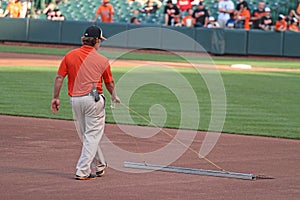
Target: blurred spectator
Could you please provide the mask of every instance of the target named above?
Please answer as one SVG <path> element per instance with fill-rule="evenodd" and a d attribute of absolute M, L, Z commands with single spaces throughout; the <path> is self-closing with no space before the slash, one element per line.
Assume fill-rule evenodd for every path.
<path fill-rule="evenodd" d="M 299 30 L 298 19 L 295 17 L 294 17 L 291 22 L 291 24 L 287 27 L 289 27 L 288 30 L 294 32 L 299 32 Z"/>
<path fill-rule="evenodd" d="M 163 4 L 159 1 L 156 1 L 155 4 L 153 0 L 149 0 L 146 2 L 146 6 L 141 9 L 140 8 L 140 12 L 149 14 L 151 13 L 155 13 L 162 5 Z"/>
<path fill-rule="evenodd" d="M 8 13 L 11 18 L 20 18 L 21 16 L 22 5 L 21 5 L 20 1 L 16 0 L 9 0 L 9 3 L 8 3 L 4 12 L 0 17 L 4 17 L 8 15 Z"/>
<path fill-rule="evenodd" d="M 220 0 L 218 4 L 218 22 L 221 28 L 224 28 L 226 24 L 226 23 L 230 18 L 230 14 L 233 13 L 234 13 L 234 5 L 232 1 L 230 0 Z"/>
<path fill-rule="evenodd" d="M 188 9 L 187 12 L 187 14 L 184 18 L 183 16 L 182 22 L 182 26 L 188 27 L 192 27 L 194 26 L 196 22 L 194 18 L 192 17 L 193 13 L 193 10 L 192 9 Z"/>
<path fill-rule="evenodd" d="M 47 18 L 47 19 L 51 20 L 52 18 L 51 16 L 53 16 L 56 14 L 53 12 L 56 6 L 54 3 L 50 2 L 44 10 L 43 9 L 43 14 L 45 14 Z M 49 19 L 50 17 L 51 19 Z"/>
<path fill-rule="evenodd" d="M 46 18 L 49 20 L 53 20 L 52 19 L 55 15 L 55 14 L 54 10 L 48 10 L 46 14 Z"/>
<path fill-rule="evenodd" d="M 241 6 L 242 4 L 244 8 L 245 7 L 249 8 L 248 3 L 244 0 L 238 0 L 239 3 L 237 4 L 236 9 L 237 11 L 241 10 Z"/>
<path fill-rule="evenodd" d="M 161 0 L 151 0 L 150 1 L 154 2 L 152 3 L 155 4 L 159 6 L 160 7 L 161 7 L 163 3 L 162 2 Z M 149 0 L 144 0 L 142 1 L 144 1 L 144 5 L 146 5 Z"/>
<path fill-rule="evenodd" d="M 137 17 L 133 17 L 130 19 L 130 23 L 135 24 L 141 24 Z"/>
<path fill-rule="evenodd" d="M 47 11 L 50 8 L 48 7 L 52 7 L 52 11 L 56 6 L 57 4 L 62 2 L 66 3 L 68 1 L 66 0 L 28 0 L 31 1 L 30 13 L 31 17 L 37 17 L 42 13 L 46 15 Z M 54 4 L 54 8 L 53 6 Z M 29 10 L 29 7 L 28 8 Z"/>
<path fill-rule="evenodd" d="M 297 15 L 295 10 L 291 9 L 290 9 L 288 14 L 286 18 L 286 21 L 288 26 L 293 23 L 293 18 L 297 18 L 299 21 L 299 16 Z"/>
<path fill-rule="evenodd" d="M 299 15 L 300 15 L 300 3 L 299 1 L 296 9 L 296 14 Z"/>
<path fill-rule="evenodd" d="M 265 10 L 265 16 L 261 18 L 259 26 L 261 30 L 262 29 L 268 31 L 272 30 L 273 28 L 273 20 L 271 16 L 271 12 L 270 8 L 266 7 Z"/>
<path fill-rule="evenodd" d="M 228 19 L 225 25 L 225 27 L 231 29 L 235 28 L 235 20 L 236 22 L 235 18 L 235 14 L 234 13 L 230 13 L 230 19 Z"/>
<path fill-rule="evenodd" d="M 135 24 L 141 24 L 137 17 L 133 17 L 130 19 L 130 23 Z"/>
<path fill-rule="evenodd" d="M 98 8 L 93 21 L 96 22 L 98 18 L 99 14 L 101 17 L 101 21 L 104 22 L 113 22 L 114 9 L 112 5 L 109 2 L 109 0 L 103 0 L 103 2 Z"/>
<path fill-rule="evenodd" d="M 165 22 L 165 24 L 163 25 L 176 26 L 178 23 L 179 25 L 180 19 L 180 12 L 177 6 L 172 3 L 172 0 L 168 0 L 164 10 Z"/>
<path fill-rule="evenodd" d="M 192 8 L 192 4 L 193 0 L 177 0 L 177 6 L 181 12 L 187 11 L 187 10 Z"/>
<path fill-rule="evenodd" d="M 258 4 L 258 8 L 253 11 L 251 18 L 251 20 L 253 24 L 253 28 L 256 29 L 260 29 L 259 25 L 262 17 L 265 16 L 265 3 L 263 2 L 259 2 Z"/>
<path fill-rule="evenodd" d="M 32 0 L 20 0 L 22 6 L 21 15 L 20 13 L 21 18 L 25 18 L 27 16 L 28 12 L 31 8 L 32 4 Z"/>
<path fill-rule="evenodd" d="M 249 10 L 247 6 L 247 4 L 241 4 L 240 6 L 240 10 L 237 12 L 236 17 L 236 28 L 242 28 L 246 30 L 250 30 L 250 19 L 251 15 Z"/>
<path fill-rule="evenodd" d="M 131 5 L 135 3 L 139 6 L 143 6 L 144 4 L 143 0 L 127 0 L 127 2 L 130 6 Z"/>
<path fill-rule="evenodd" d="M 0 1 L 0 17 L 4 12 L 4 11 L 2 7 L 2 1 Z"/>
<path fill-rule="evenodd" d="M 53 21 L 62 21 L 66 20 L 65 17 L 59 9 L 54 9 L 53 12 L 54 12 L 54 16 L 52 18 Z"/>
<path fill-rule="evenodd" d="M 130 5 L 134 4 L 140 7 L 142 7 L 146 6 L 149 0 L 127 0 L 127 3 Z M 152 4 L 161 5 L 162 5 L 162 1 L 160 0 L 150 0 L 154 3 Z"/>
<path fill-rule="evenodd" d="M 275 27 L 275 31 L 280 32 L 285 32 L 287 28 L 287 24 L 285 20 L 285 16 L 281 14 L 278 16 L 278 20 L 276 22 Z"/>
<path fill-rule="evenodd" d="M 209 17 L 209 21 L 207 27 L 208 28 L 220 28 L 220 26 L 218 22 L 216 22 L 214 17 L 212 16 Z"/>
<path fill-rule="evenodd" d="M 56 4 L 52 2 L 49 2 L 49 5 L 48 3 L 46 7 L 43 11 L 44 15 L 45 14 L 50 10 L 54 10 L 56 6 Z"/>
<path fill-rule="evenodd" d="M 202 2 L 199 2 L 197 9 L 194 10 L 192 17 L 196 19 L 194 20 L 196 20 L 195 27 L 207 27 L 208 23 L 208 19 L 209 15 L 208 11 L 204 6 Z"/>

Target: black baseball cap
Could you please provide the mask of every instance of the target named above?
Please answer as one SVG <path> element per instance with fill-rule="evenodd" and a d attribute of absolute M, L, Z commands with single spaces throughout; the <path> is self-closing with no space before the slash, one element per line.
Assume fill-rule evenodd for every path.
<path fill-rule="evenodd" d="M 97 38 L 103 40 L 108 40 L 104 37 L 103 37 L 102 33 L 102 29 L 94 25 L 89 27 L 85 30 L 84 37 L 90 37 Z"/>

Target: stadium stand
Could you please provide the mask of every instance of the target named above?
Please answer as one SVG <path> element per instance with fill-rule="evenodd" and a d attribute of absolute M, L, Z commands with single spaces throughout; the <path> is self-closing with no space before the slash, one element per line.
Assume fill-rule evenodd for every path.
<path fill-rule="evenodd" d="M 92 20 L 93 17 L 99 4 L 99 0 L 88 0 L 84 1 L 78 0 L 71 0 L 66 3 L 62 3 L 58 5 L 59 9 L 63 12 L 67 19 L 72 20 Z M 129 6 L 126 1 L 111 0 L 110 3 L 114 6 L 115 10 L 115 22 L 129 22 L 130 18 L 134 15 L 134 10 L 138 10 L 140 7 L 136 4 L 132 4 Z M 289 8 L 295 8 L 298 2 L 297 0 L 273 0 L 271 1 L 266 1 L 266 6 L 271 8 L 274 19 L 281 13 L 287 15 Z M 157 12 L 152 14 L 138 13 L 137 18 L 143 23 L 158 24 L 162 24 L 163 20 L 163 10 L 164 6 L 162 6 Z M 204 0 L 205 5 L 210 11 L 212 16 L 217 17 L 218 0 Z M 251 10 L 256 9 L 257 3 L 261 0 L 249 0 L 248 2 Z M 237 5 L 237 0 L 233 2 Z M 182 14 L 185 15 L 185 13 Z"/>
<path fill-rule="evenodd" d="M 99 0 L 59 0 L 61 1 L 54 0 L 33 0 L 34 4 L 34 13 L 38 15 L 36 18 L 45 19 L 45 16 L 43 16 L 42 12 L 46 5 L 51 2 L 58 3 L 57 8 L 60 9 L 67 20 L 84 21 L 88 21 L 92 20 L 99 5 L 103 1 Z M 110 0 L 110 3 L 114 6 L 115 10 L 114 21 L 117 22 L 121 22 L 128 23 L 135 14 L 139 21 L 143 23 L 158 24 L 162 24 L 164 20 L 163 13 L 164 9 L 164 5 L 154 13 L 148 14 L 142 13 L 134 14 L 134 11 L 142 7 L 134 3 L 129 6 L 125 0 L 120 1 L 118 0 Z M 276 21 L 277 15 L 282 14 L 286 15 L 291 8 L 295 9 L 298 3 L 298 0 L 266 0 L 266 7 L 271 8 L 272 12 L 272 16 Z M 204 0 L 205 7 L 210 10 L 211 15 L 217 18 L 218 0 Z M 251 12 L 257 8 L 257 3 L 262 0 L 247 0 L 250 8 Z M 8 0 L 2 0 L 2 8 L 5 8 Z M 233 0 L 236 6 L 239 0 Z M 182 16 L 185 16 L 185 13 L 182 13 Z"/>

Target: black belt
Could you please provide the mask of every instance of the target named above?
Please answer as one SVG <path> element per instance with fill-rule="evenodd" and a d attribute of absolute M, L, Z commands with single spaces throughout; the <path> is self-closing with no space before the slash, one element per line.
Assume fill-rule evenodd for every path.
<path fill-rule="evenodd" d="M 93 93 L 91 91 L 90 93 L 80 96 L 70 96 L 73 97 L 79 97 L 90 96 L 94 97 Z M 103 94 L 99 94 L 99 96 L 101 96 L 103 98 L 104 102 L 104 106 L 105 108 L 106 100 L 106 99 L 104 95 Z M 98 102 L 100 99 L 96 101 L 95 99 L 95 102 Z"/>
<path fill-rule="evenodd" d="M 91 92 L 89 93 L 84 95 L 76 96 L 70 96 L 73 97 L 80 97 L 89 96 L 93 96 L 93 93 Z M 102 94 L 98 94 L 101 95 L 105 100 L 105 96 Z"/>

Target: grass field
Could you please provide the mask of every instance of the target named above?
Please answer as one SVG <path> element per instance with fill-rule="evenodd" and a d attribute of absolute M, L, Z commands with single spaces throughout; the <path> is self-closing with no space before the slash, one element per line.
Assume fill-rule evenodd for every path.
<path fill-rule="evenodd" d="M 299 105 L 300 93 L 299 81 L 300 79 L 300 73 L 284 72 L 260 72 L 238 71 L 220 71 L 224 82 L 227 98 L 227 115 L 223 131 L 229 133 L 236 133 L 279 137 L 300 139 L 300 109 Z M 67 119 L 72 119 L 71 110 L 67 94 L 66 81 L 62 89 L 61 96 L 62 105 L 59 115 L 54 115 L 49 111 L 53 87 L 53 83 L 57 68 L 55 67 L 20 67 L 0 67 L 0 74 L 1 86 L 0 113 L 3 114 L 28 116 Z M 149 115 L 148 111 L 152 104 L 162 104 L 165 108 L 168 114 L 167 121 L 165 125 L 167 127 L 177 128 L 179 124 L 180 109 L 177 100 L 169 101 L 175 97 L 168 89 L 151 83 L 140 88 L 135 92 L 130 101 L 130 106 L 138 112 L 149 119 Z M 184 75 L 191 84 L 199 99 L 199 107 L 201 111 L 200 130 L 207 130 L 210 119 L 210 96 L 203 80 L 190 69 L 180 69 L 180 73 Z M 113 68 L 113 72 L 116 82 L 130 68 Z M 134 124 L 147 125 L 147 122 L 132 114 Z M 111 111 L 107 107 L 107 122 L 114 123 Z M 155 98 L 158 96 L 162 98 Z"/>

